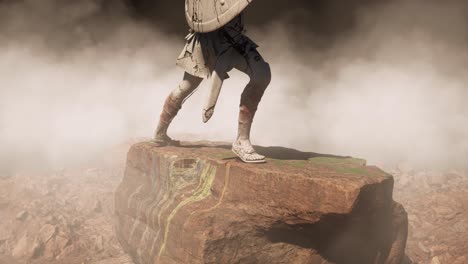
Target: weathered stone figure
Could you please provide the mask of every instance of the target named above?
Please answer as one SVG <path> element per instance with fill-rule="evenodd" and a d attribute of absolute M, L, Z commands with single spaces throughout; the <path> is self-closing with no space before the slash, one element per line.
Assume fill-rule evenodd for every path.
<path fill-rule="evenodd" d="M 241 96 L 240 104 L 238 132 L 236 141 L 232 144 L 232 151 L 245 162 L 252 163 L 258 163 L 265 162 L 265 157 L 255 152 L 250 140 L 250 131 L 255 113 L 266 88 L 270 84 L 271 74 L 269 64 L 264 60 L 257 50 L 257 45 L 245 35 L 243 16 L 242 12 L 252 0 L 186 0 L 186 17 L 191 30 L 190 34 L 186 38 L 186 44 L 177 61 L 177 65 L 183 68 L 185 72 L 183 79 L 179 86 L 170 93 L 165 102 L 155 134 L 154 141 L 159 146 L 179 144 L 167 135 L 167 130 L 171 122 L 181 108 L 183 103 L 196 89 L 204 78 L 209 78 L 211 82 L 211 90 L 203 110 L 203 121 L 207 122 L 213 114 L 223 81 L 229 77 L 227 73 L 234 68 L 238 69 L 248 75 L 250 79 Z"/>

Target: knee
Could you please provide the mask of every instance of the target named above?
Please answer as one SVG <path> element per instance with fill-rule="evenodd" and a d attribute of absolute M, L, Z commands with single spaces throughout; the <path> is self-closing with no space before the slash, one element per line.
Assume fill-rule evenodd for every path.
<path fill-rule="evenodd" d="M 263 96 L 263 95 L 271 80 L 271 71 L 269 66 L 266 62 L 261 64 L 260 68 L 258 63 L 250 76 L 250 80 L 249 84 L 244 91 L 241 96 L 241 105 L 247 106 L 254 114 L 258 104 Z"/>
<path fill-rule="evenodd" d="M 250 77 L 250 83 L 264 90 L 267 88 L 271 81 L 271 70 L 269 64 L 265 62 L 264 61 L 261 65 L 257 65 L 260 67 L 258 67 L 253 71 L 251 76 Z"/>
<path fill-rule="evenodd" d="M 184 99 L 188 96 L 198 87 L 202 80 L 201 78 L 187 74 L 185 74 L 184 78 L 177 88 L 172 91 L 171 96 L 174 100 L 180 104 L 181 104 Z"/>
<path fill-rule="evenodd" d="M 177 102 L 177 104 L 181 104 L 181 103 L 185 97 L 188 92 L 187 89 L 188 91 L 187 87 L 184 87 L 184 83 L 180 83 L 178 87 L 171 92 L 170 97 L 171 97 L 173 101 Z"/>

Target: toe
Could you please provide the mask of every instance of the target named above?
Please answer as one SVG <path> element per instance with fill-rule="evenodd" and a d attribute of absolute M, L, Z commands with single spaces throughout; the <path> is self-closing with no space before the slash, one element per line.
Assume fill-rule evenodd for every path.
<path fill-rule="evenodd" d="M 264 160 L 265 158 L 264 156 L 257 154 L 259 153 L 254 153 L 252 156 L 252 160 L 258 161 L 260 160 Z"/>

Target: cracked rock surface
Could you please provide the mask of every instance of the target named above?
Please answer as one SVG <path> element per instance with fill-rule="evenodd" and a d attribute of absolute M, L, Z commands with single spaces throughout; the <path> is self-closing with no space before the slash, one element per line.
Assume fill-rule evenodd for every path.
<path fill-rule="evenodd" d="M 405 165 L 389 171 L 395 176 L 395 198 L 403 204 L 408 213 L 409 219 L 409 231 L 407 253 L 415 263 L 428 263 L 435 264 L 439 263 L 456 264 L 468 263 L 468 173 L 458 170 L 442 171 L 417 170 Z"/>
<path fill-rule="evenodd" d="M 351 158 L 300 152 L 295 150 L 275 147 L 257 149 L 270 158 L 266 164 L 256 165 L 241 163 L 230 151 L 228 146 L 208 142 L 184 143 L 182 147 L 156 147 L 147 141 L 135 145 L 129 150 L 125 175 L 115 194 L 116 228 L 119 240 L 136 263 L 319 263 L 399 263 L 403 260 L 407 234 L 407 216 L 402 206 L 392 200 L 393 177 L 374 166 L 366 166 L 363 160 Z"/>

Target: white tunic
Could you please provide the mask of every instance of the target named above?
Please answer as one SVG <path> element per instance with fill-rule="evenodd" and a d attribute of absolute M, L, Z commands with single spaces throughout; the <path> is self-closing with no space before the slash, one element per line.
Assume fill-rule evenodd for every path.
<path fill-rule="evenodd" d="M 186 44 L 178 58 L 176 64 L 184 69 L 189 74 L 202 78 L 206 78 L 210 77 L 220 55 L 224 54 L 231 49 L 235 49 L 239 53 L 244 56 L 251 51 L 256 49 L 258 46 L 249 38 L 245 34 L 243 17 L 242 13 L 223 27 L 215 31 L 207 33 L 202 33 L 190 32 L 186 37 Z"/>

